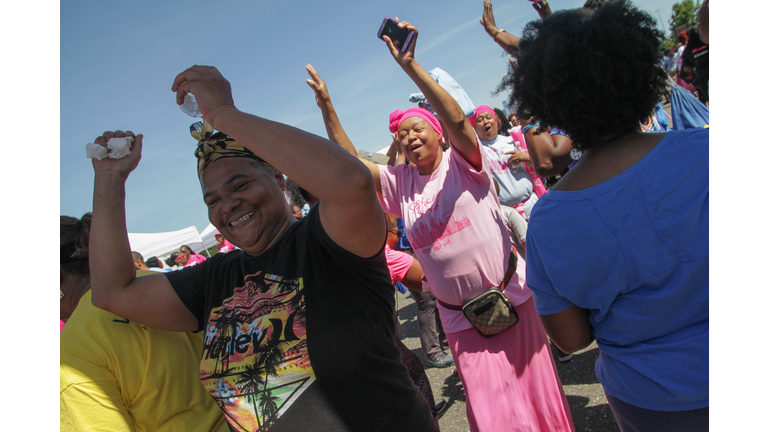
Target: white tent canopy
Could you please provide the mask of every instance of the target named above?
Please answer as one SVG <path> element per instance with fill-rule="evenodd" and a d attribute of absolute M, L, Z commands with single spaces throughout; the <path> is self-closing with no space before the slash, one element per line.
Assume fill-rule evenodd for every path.
<path fill-rule="evenodd" d="M 204 244 L 206 249 L 218 244 L 215 238 L 215 234 L 217 230 L 213 225 L 209 223 L 209 224 L 203 231 L 200 235 L 201 239 Z"/>
<path fill-rule="evenodd" d="M 168 257 L 173 251 L 178 251 L 180 246 L 185 244 L 190 246 L 194 252 L 198 253 L 206 249 L 200 234 L 195 226 L 192 226 L 181 230 L 159 233 L 128 233 L 129 241 L 132 251 L 138 252 L 146 259 L 152 256 L 156 256 L 162 259 Z"/>

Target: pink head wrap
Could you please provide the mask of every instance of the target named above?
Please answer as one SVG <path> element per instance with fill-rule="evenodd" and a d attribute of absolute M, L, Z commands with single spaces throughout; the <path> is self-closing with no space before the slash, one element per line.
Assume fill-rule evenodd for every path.
<path fill-rule="evenodd" d="M 439 122 L 435 116 L 424 108 L 413 107 L 415 108 L 410 108 L 404 111 L 397 109 L 392 112 L 389 117 L 390 123 L 389 128 L 390 132 L 394 133 L 398 131 L 400 124 L 406 119 L 412 117 L 418 117 L 424 119 L 440 136 L 444 136 Z"/>
<path fill-rule="evenodd" d="M 470 124 L 474 129 L 478 115 L 485 112 L 490 112 L 494 117 L 495 118 L 496 116 L 495 111 L 490 107 L 486 105 L 482 105 L 475 108 L 475 114 L 471 117 L 469 119 Z"/>

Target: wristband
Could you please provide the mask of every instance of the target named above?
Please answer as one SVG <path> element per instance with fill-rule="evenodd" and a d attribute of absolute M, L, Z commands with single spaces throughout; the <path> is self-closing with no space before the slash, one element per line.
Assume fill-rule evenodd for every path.
<path fill-rule="evenodd" d="M 493 34 L 493 38 L 495 42 L 496 41 L 497 35 L 502 32 L 505 32 L 506 30 L 502 28 L 501 29 L 497 29 L 497 31 Z"/>
<path fill-rule="evenodd" d="M 529 130 L 534 127 L 539 126 L 539 122 L 537 122 L 533 124 L 530 124 L 526 126 L 522 129 L 522 133 L 523 135 Z"/>

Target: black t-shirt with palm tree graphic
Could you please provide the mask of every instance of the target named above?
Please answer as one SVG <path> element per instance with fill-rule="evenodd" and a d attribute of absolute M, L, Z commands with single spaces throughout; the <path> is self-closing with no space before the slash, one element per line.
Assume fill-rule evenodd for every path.
<path fill-rule="evenodd" d="M 413 384 L 394 344 L 394 293 L 383 252 L 369 260 L 357 257 L 335 244 L 323 230 L 316 205 L 307 217 L 293 225 L 273 246 L 256 258 L 239 251 L 216 255 L 204 262 L 166 275 L 181 300 L 198 319 L 199 327 L 205 334 L 200 370 L 202 383 L 224 411 L 233 429 L 252 431 L 310 430 L 423 431 L 437 430 L 425 399 Z"/>

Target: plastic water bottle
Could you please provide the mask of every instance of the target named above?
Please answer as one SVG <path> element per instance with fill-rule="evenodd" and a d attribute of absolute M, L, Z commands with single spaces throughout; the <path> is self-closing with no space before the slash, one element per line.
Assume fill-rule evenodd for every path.
<path fill-rule="evenodd" d="M 190 93 L 187 93 L 184 99 L 184 104 L 180 105 L 180 109 L 186 114 L 191 117 L 198 118 L 203 118 L 202 114 L 199 109 L 195 99 L 194 95 Z"/>
<path fill-rule="evenodd" d="M 510 166 L 512 169 L 512 170 L 516 171 L 523 168 L 522 162 L 516 162 L 518 163 L 514 163 L 510 164 Z M 519 142 L 515 141 L 514 144 L 515 150 L 520 150 L 520 146 Z"/>

